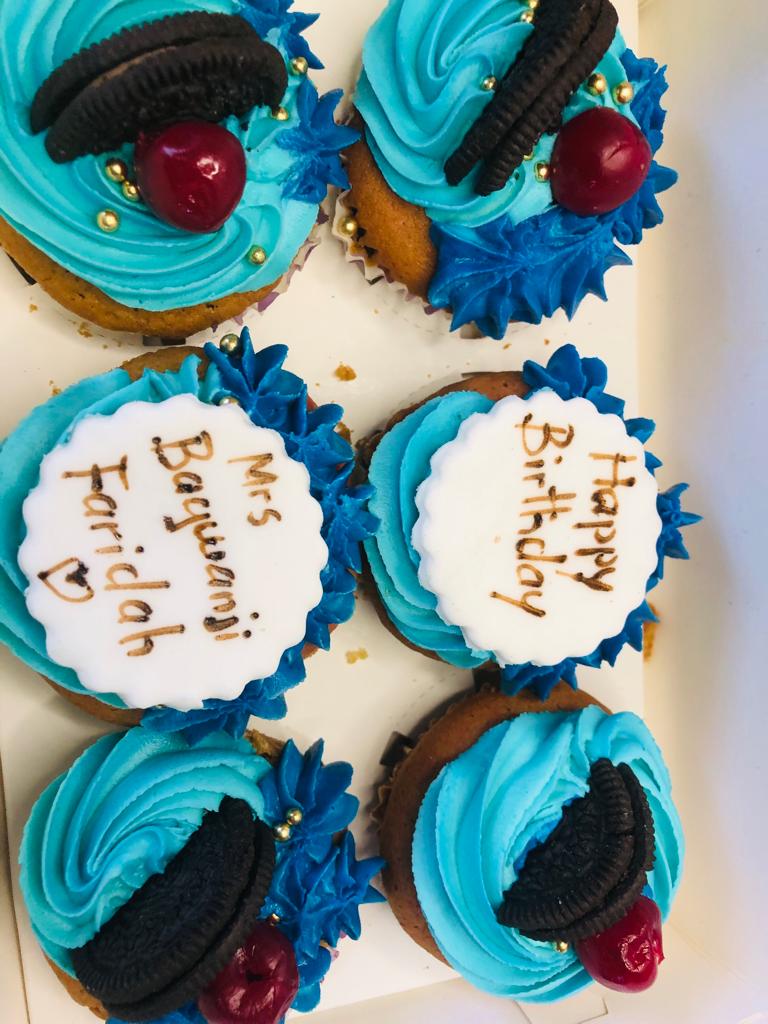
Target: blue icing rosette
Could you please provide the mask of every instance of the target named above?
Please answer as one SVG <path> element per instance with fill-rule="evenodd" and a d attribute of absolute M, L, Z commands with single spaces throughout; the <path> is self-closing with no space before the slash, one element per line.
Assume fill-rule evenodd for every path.
<path fill-rule="evenodd" d="M 277 281 L 287 272 L 315 223 L 329 184 L 347 183 L 338 153 L 358 136 L 351 129 L 334 124 L 334 112 L 341 92 L 320 97 L 304 71 L 322 66 L 302 34 L 317 17 L 293 11 L 291 0 L 168 0 L 148 6 L 145 0 L 106 0 L 96 8 L 87 0 L 32 0 L 21 8 L 0 10 L 0 56 L 4 70 L 0 91 L 0 128 L 4 142 L 0 156 L 0 217 L 56 263 L 123 305 L 158 312 L 209 303 L 230 295 L 257 291 Z M 289 68 L 287 89 L 281 101 L 286 119 L 277 119 L 267 106 L 256 106 L 244 117 L 229 116 L 222 124 L 244 148 L 246 168 L 246 187 L 237 208 L 218 231 L 201 234 L 184 231 L 159 219 L 147 206 L 123 195 L 120 184 L 104 174 L 106 156 L 85 155 L 67 163 L 54 163 L 45 149 L 45 133 L 32 133 L 29 112 L 38 89 L 53 72 L 76 53 L 123 30 L 165 17 L 200 12 L 240 16 L 250 23 L 263 40 L 278 50 Z M 119 216 L 119 229 L 109 234 L 97 226 L 97 215 L 107 209 Z M 127 143 L 110 155 L 133 166 L 134 143 Z M 248 258 L 255 246 L 267 257 L 260 263 Z"/>
<path fill-rule="evenodd" d="M 321 573 L 322 599 L 307 615 L 304 639 L 284 652 L 276 671 L 269 677 L 251 681 L 236 700 L 205 699 L 203 706 L 184 712 L 168 707 L 152 707 L 144 712 L 141 725 L 155 732 L 181 731 L 195 741 L 221 728 L 235 735 L 242 733 L 250 715 L 273 719 L 286 714 L 285 692 L 306 678 L 302 652 L 306 644 L 328 650 L 331 625 L 346 621 L 353 614 L 356 577 L 361 568 L 360 543 L 371 535 L 377 523 L 365 507 L 372 494 L 370 486 L 351 486 L 349 480 L 355 462 L 351 446 L 336 430 L 343 411 L 337 405 L 310 406 L 305 382 L 282 367 L 287 354 L 286 346 L 274 346 L 255 352 L 246 328 L 235 353 L 226 354 L 211 343 L 203 348 L 208 363 L 203 374 L 199 357 L 190 353 L 178 371 L 159 373 L 147 369 L 136 381 L 122 368 L 77 383 L 32 412 L 5 441 L 0 452 L 0 523 L 0 641 L 34 670 L 74 694 L 90 694 L 72 670 L 54 662 L 47 654 L 45 630 L 27 609 L 24 596 L 28 582 L 18 563 L 18 552 L 26 534 L 21 505 L 38 483 L 43 456 L 68 440 L 80 420 L 96 415 L 109 416 L 133 401 L 160 403 L 177 395 L 191 394 L 204 403 L 216 405 L 225 397 L 235 397 L 253 424 L 279 432 L 288 456 L 307 467 L 310 493 L 322 510 L 321 534 L 328 550 L 328 560 Z M 127 707 L 118 696 L 99 693 L 98 699 L 115 708 Z"/>
<path fill-rule="evenodd" d="M 407 642 L 460 668 L 473 669 L 497 660 L 491 650 L 479 650 L 469 645 L 460 627 L 440 616 L 437 595 L 424 584 L 420 558 L 412 538 L 420 513 L 416 497 L 421 484 L 431 476 L 435 456 L 454 439 L 468 419 L 488 413 L 495 404 L 484 395 L 473 391 L 454 390 L 426 401 L 384 433 L 372 456 L 368 477 L 376 491 L 368 506 L 381 523 L 376 534 L 364 543 L 367 561 L 385 611 L 398 632 Z M 581 358 L 575 348 L 568 344 L 555 352 L 545 367 L 530 360 L 525 363 L 521 377 L 528 388 L 527 398 L 547 389 L 563 400 L 586 399 L 600 413 L 620 417 L 628 436 L 646 445 L 656 427 L 650 419 L 624 419 L 624 401 L 606 392 L 607 367 L 597 358 Z M 556 664 L 504 663 L 500 669 L 503 690 L 511 695 L 530 686 L 545 700 L 561 678 L 576 688 L 578 665 L 596 667 L 605 662 L 613 665 L 624 646 L 642 649 L 644 623 L 655 619 L 647 600 L 629 612 L 621 632 L 605 639 L 587 656 L 570 657 Z M 660 527 L 656 543 L 656 564 L 647 581 L 646 592 L 652 590 L 662 577 L 666 558 L 688 559 L 681 529 L 698 521 L 700 517 L 681 508 L 681 496 L 687 485 L 681 484 L 657 495 L 656 504 Z M 647 470 L 654 475 L 662 463 L 647 450 L 644 457 Z"/>
<path fill-rule="evenodd" d="M 384 864 L 379 858 L 357 860 L 353 836 L 346 830 L 358 810 L 358 800 L 346 792 L 353 772 L 347 763 L 322 764 L 322 740 L 302 755 L 290 740 L 272 763 L 256 753 L 248 740 L 215 731 L 193 746 L 180 734 L 155 734 L 139 728 L 100 739 L 39 796 L 25 828 L 20 854 L 22 890 L 35 934 L 47 956 L 65 973 L 76 977 L 70 951 L 88 942 L 155 876 L 162 875 L 199 829 L 206 814 L 217 810 L 225 797 L 246 802 L 255 817 L 271 828 L 284 827 L 287 815 L 301 818 L 276 845 L 276 864 L 259 917 L 270 918 L 292 944 L 300 978 L 293 1008 L 306 1011 L 318 1005 L 321 982 L 332 962 L 330 951 L 344 935 L 357 940 L 360 934 L 359 905 L 383 899 L 370 883 Z M 194 1001 L 157 1020 L 167 1024 L 194 1024 L 203 1019 Z"/>
<path fill-rule="evenodd" d="M 604 277 L 609 267 L 632 262 L 621 246 L 640 243 L 643 231 L 661 223 L 664 217 L 656 196 L 675 184 L 677 174 L 653 160 L 641 185 L 609 211 L 594 215 L 571 211 L 556 198 L 551 171 L 562 129 L 586 114 L 605 111 L 606 121 L 618 114 L 642 133 L 653 156 L 663 143 L 665 72 L 651 58 L 639 59 L 627 46 L 619 29 L 594 67 L 564 100 L 556 126 L 542 132 L 502 185 L 489 192 L 483 185 L 482 169 L 476 165 L 458 181 L 447 170 L 475 127 L 482 123 L 486 134 L 496 130 L 505 115 L 487 116 L 494 103 L 499 110 L 513 92 L 506 79 L 522 69 L 516 89 L 530 88 L 536 72 L 529 54 L 537 47 L 536 21 L 550 17 L 543 5 L 532 13 L 528 3 L 497 0 L 479 6 L 460 0 L 391 0 L 366 37 L 355 103 L 365 125 L 365 140 L 384 179 L 393 193 L 427 213 L 437 264 L 425 298 L 431 307 L 451 310 L 454 329 L 473 322 L 487 335 L 500 339 L 510 320 L 537 323 L 562 307 L 570 318 L 588 293 L 605 298 Z M 545 30 L 552 34 L 549 47 L 538 46 L 540 74 L 560 41 L 550 19 Z M 525 132 L 523 111 L 514 129 Z"/>

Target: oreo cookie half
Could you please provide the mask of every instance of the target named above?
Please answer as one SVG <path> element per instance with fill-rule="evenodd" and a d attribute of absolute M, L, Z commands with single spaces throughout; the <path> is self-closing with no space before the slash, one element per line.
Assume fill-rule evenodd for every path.
<path fill-rule="evenodd" d="M 246 20 L 236 15 L 193 13 L 172 16 L 127 29 L 74 55 L 51 74 L 38 91 L 32 104 L 30 120 L 34 133 L 49 128 L 45 146 L 53 161 L 63 163 L 84 155 L 107 152 L 136 139 L 141 132 L 150 132 L 180 120 L 199 119 L 217 122 L 231 115 L 242 117 L 255 106 L 278 107 L 287 86 L 287 70 L 282 55 L 274 46 L 263 41 Z"/>
<path fill-rule="evenodd" d="M 245 801 L 226 797 L 217 812 L 207 812 L 200 827 L 162 874 L 152 876 L 89 942 L 72 953 L 72 963 L 80 983 L 105 1006 L 109 1014 L 125 1021 L 149 1021 L 162 1016 L 195 998 L 211 982 L 251 933 L 269 888 L 274 867 L 275 851 L 271 830 L 254 816 Z"/>
<path fill-rule="evenodd" d="M 576 90 L 609 49 L 618 24 L 618 17 L 610 0 L 542 0 L 536 12 L 534 28 L 515 62 L 507 73 L 493 99 L 466 133 L 460 145 L 445 163 L 446 179 L 455 186 L 482 160 L 487 161 L 475 187 L 478 194 L 487 195 L 502 188 L 545 132 L 556 131 L 561 122 L 563 110 Z"/>
<path fill-rule="evenodd" d="M 605 758 L 592 765 L 588 793 L 566 807 L 561 820 L 546 841 L 530 852 L 516 882 L 506 893 L 498 915 L 498 921 L 535 940 L 575 942 L 605 930 L 625 915 L 642 891 L 654 858 L 654 828 L 652 815 L 644 792 L 632 770 L 626 765 L 615 766 Z"/>

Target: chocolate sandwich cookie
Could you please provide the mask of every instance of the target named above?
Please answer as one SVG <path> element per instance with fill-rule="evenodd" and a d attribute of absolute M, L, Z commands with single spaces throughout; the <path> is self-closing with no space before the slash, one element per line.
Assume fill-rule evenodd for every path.
<path fill-rule="evenodd" d="M 136 728 L 98 740 L 38 798 L 25 829 L 20 857 L 22 889 L 37 939 L 70 995 L 97 1015 L 124 1022 L 154 1021 L 179 1012 L 195 1024 L 278 1024 L 289 1008 L 308 1010 L 318 1004 L 319 988 L 343 932 L 359 937 L 358 905 L 381 899 L 368 882 L 382 865 L 379 860 L 358 861 L 348 826 L 357 809 L 357 800 L 346 792 L 351 776 L 350 765 L 322 763 L 322 741 L 301 755 L 291 741 L 284 745 L 254 732 L 241 741 L 215 732 L 193 746 L 176 733 L 154 737 Z M 77 862 L 79 885 L 73 888 L 67 864 Z"/>
<path fill-rule="evenodd" d="M 571 317 L 587 293 L 605 298 L 604 275 L 610 267 L 630 261 L 623 247 L 640 242 L 644 230 L 662 222 L 656 195 L 673 185 L 676 174 L 653 159 L 662 142 L 664 73 L 651 59 L 639 59 L 625 45 L 611 0 L 489 0 L 479 11 L 454 0 L 391 0 L 364 41 L 362 73 L 354 96 L 355 120 L 364 137 L 347 154 L 351 188 L 338 205 L 335 229 L 352 259 L 363 266 L 368 281 L 384 280 L 422 299 L 428 312 L 443 308 L 452 314 L 452 330 L 471 325 L 492 337 L 502 338 L 510 321 L 538 322 L 561 308 Z"/>
<path fill-rule="evenodd" d="M 616 10 L 608 0 L 587 0 L 574 4 L 572 0 L 542 0 L 533 23 L 534 30 L 524 45 L 519 57 L 502 80 L 492 100 L 446 163 L 446 176 L 450 185 L 457 185 L 481 159 L 488 163 L 476 186 L 478 194 L 487 195 L 504 187 L 512 174 L 547 131 L 556 132 L 561 125 L 563 111 L 578 87 L 609 49 L 618 25 Z"/>
<path fill-rule="evenodd" d="M 275 845 L 270 828 L 254 817 L 247 802 L 225 796 L 217 811 L 208 811 L 185 847 L 172 859 L 163 873 L 152 876 L 86 945 L 72 951 L 72 962 L 76 975 L 87 991 L 101 1002 L 111 1015 L 124 1020 L 153 1020 L 189 1002 L 217 976 L 252 931 L 270 887 L 275 863 Z"/>
<path fill-rule="evenodd" d="M 548 1002 L 573 993 L 594 979 L 610 987 L 637 992 L 654 981 L 661 958 L 661 916 L 666 916 L 680 877 L 683 833 L 670 794 L 669 777 L 656 745 L 641 720 L 628 713 L 612 715 L 590 697 L 560 684 L 544 704 L 527 690 L 512 698 L 486 689 L 461 700 L 431 724 L 389 774 L 380 815 L 381 852 L 388 864 L 383 876 L 389 902 L 401 925 L 421 947 L 443 960 L 482 990 L 523 1001 Z"/>
<path fill-rule="evenodd" d="M 288 74 L 282 56 L 275 47 L 261 40 L 249 23 L 239 16 L 200 14 L 170 16 L 157 22 L 126 30 L 73 56 L 45 80 L 33 102 L 30 118 L 33 131 L 49 129 L 45 146 L 54 162 L 64 163 L 84 155 L 105 153 L 174 122 L 190 119 L 218 122 L 230 116 L 241 117 L 256 106 L 265 105 L 276 110 L 287 87 Z"/>

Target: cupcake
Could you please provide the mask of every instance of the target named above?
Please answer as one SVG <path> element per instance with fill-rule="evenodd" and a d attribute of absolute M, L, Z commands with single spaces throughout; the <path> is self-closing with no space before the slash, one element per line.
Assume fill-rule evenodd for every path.
<path fill-rule="evenodd" d="M 594 980 L 620 991 L 640 991 L 654 982 L 663 953 L 660 921 L 667 916 L 680 879 L 683 854 L 682 832 L 661 753 L 644 723 L 632 713 L 610 714 L 587 695 L 560 684 L 545 704 L 528 692 L 512 698 L 495 691 L 481 691 L 454 705 L 426 731 L 397 767 L 384 794 L 380 849 L 387 862 L 383 877 L 389 902 L 401 925 L 420 946 L 446 962 L 479 989 L 524 1002 L 549 1002 L 571 995 Z"/>
<path fill-rule="evenodd" d="M 194 738 L 219 728 L 240 735 L 250 715 L 274 719 L 286 714 L 285 691 L 305 678 L 304 657 L 329 645 L 331 629 L 352 615 L 361 542 L 376 525 L 365 507 L 370 488 L 348 486 L 354 461 L 351 446 L 336 430 L 342 411 L 337 405 L 314 406 L 303 381 L 282 368 L 288 350 L 280 345 L 254 352 L 247 330 L 191 355 L 185 348 L 170 348 L 132 360 L 122 367 L 79 382 L 35 409 L 6 440 L 0 452 L 0 638 L 13 652 L 77 704 L 103 719 L 164 731 L 182 729 Z"/>
<path fill-rule="evenodd" d="M 681 510 L 682 483 L 661 494 L 654 475 L 661 462 L 643 447 L 655 429 L 650 419 L 624 419 L 624 402 L 606 392 L 607 369 L 599 359 L 581 358 L 573 346 L 563 346 L 544 367 L 528 360 L 521 372 L 480 373 L 469 376 L 395 416 L 366 446 L 369 480 L 376 490 L 369 509 L 381 521 L 377 534 L 364 542 L 372 590 L 384 624 L 410 646 L 458 667 L 472 669 L 488 664 L 501 666 L 502 687 L 511 694 L 531 685 L 545 698 L 561 678 L 575 688 L 577 665 L 613 664 L 625 644 L 641 650 L 644 623 L 655 619 L 645 596 L 662 579 L 666 557 L 688 558 L 680 529 L 700 518 Z"/>
<path fill-rule="evenodd" d="M 20 851 L 21 887 L 34 934 L 47 960 L 73 999 L 112 1023 L 147 1021 L 169 1024 L 277 1024 L 289 1008 L 310 1011 L 320 1000 L 320 984 L 330 967 L 341 936 L 360 937 L 359 905 L 382 900 L 369 883 L 382 866 L 380 859 L 356 860 L 354 839 L 348 829 L 359 803 L 348 791 L 353 769 L 346 763 L 322 764 L 322 740 L 302 754 L 291 741 L 283 745 L 253 732 L 241 740 L 216 731 L 193 747 L 179 734 L 158 735 L 136 728 L 101 738 L 88 749 L 37 800 L 25 828 Z"/>
<path fill-rule="evenodd" d="M 355 137 L 350 129 L 335 125 L 333 113 L 341 91 L 320 98 L 307 72 L 322 66 L 301 34 L 316 18 L 290 11 L 291 0 L 222 0 L 214 4 L 174 0 L 148 5 L 141 0 L 109 0 L 96 6 L 88 0 L 32 0 L 21 8 L 0 13 L 0 134 L 0 243 L 28 278 L 36 281 L 67 309 L 108 329 L 181 339 L 269 301 L 293 266 L 301 264 L 329 184 L 346 184 L 338 152 Z"/>
<path fill-rule="evenodd" d="M 663 70 L 651 59 L 638 59 L 623 41 L 615 9 L 608 0 L 492 0 L 471 6 L 456 0 L 391 0 L 365 40 L 362 71 L 354 97 L 355 123 L 364 137 L 347 151 L 350 189 L 339 207 L 335 228 L 354 258 L 364 261 L 369 278 L 384 276 L 434 308 L 450 310 L 454 329 L 470 323 L 494 338 L 502 337 L 510 321 L 536 323 L 562 309 L 571 317 L 587 293 L 605 298 L 604 275 L 611 266 L 631 263 L 624 247 L 639 243 L 644 230 L 661 223 L 663 215 L 656 196 L 676 182 L 676 173 L 656 162 L 665 116 L 660 100 L 667 87 Z"/>

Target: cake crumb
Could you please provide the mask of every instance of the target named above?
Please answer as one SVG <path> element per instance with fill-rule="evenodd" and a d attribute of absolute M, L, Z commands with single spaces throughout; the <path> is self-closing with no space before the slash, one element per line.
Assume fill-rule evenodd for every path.
<path fill-rule="evenodd" d="M 93 333 L 88 326 L 85 321 L 81 321 L 78 327 L 78 334 L 86 338 L 91 338 L 94 336 Z"/>
<path fill-rule="evenodd" d="M 48 382 L 51 389 L 51 395 L 55 397 L 60 394 L 62 389 L 56 385 L 52 379 Z"/>
<path fill-rule="evenodd" d="M 29 306 L 29 312 L 32 313 L 38 311 L 38 306 L 34 303 L 30 303 Z"/>
<path fill-rule="evenodd" d="M 346 662 L 351 665 L 356 663 L 358 661 L 368 659 L 368 654 L 367 650 L 363 648 L 360 648 L 356 650 L 351 650 L 346 652 Z"/>
<path fill-rule="evenodd" d="M 334 374 L 339 380 L 347 382 L 355 380 L 357 378 L 357 374 L 352 367 L 346 364 L 340 363 L 334 372 Z"/>
<path fill-rule="evenodd" d="M 350 428 L 342 422 L 340 422 L 337 427 L 337 433 L 342 437 L 349 443 L 352 444 L 352 434 Z"/>
<path fill-rule="evenodd" d="M 643 625 L 643 658 L 646 662 L 652 658 L 659 621 L 646 621 Z M 652 613 L 658 620 L 659 616 L 656 608 L 652 604 L 648 604 Z"/>
<path fill-rule="evenodd" d="M 545 338 L 544 341 L 544 345 L 549 345 L 551 344 L 551 340 L 549 338 Z"/>
<path fill-rule="evenodd" d="M 503 350 L 507 350 L 511 347 L 512 343 L 511 342 L 507 342 L 503 344 Z"/>
<path fill-rule="evenodd" d="M 500 543 L 502 538 L 501 537 L 500 535 L 496 535 L 494 538 L 494 544 L 496 544 Z"/>

